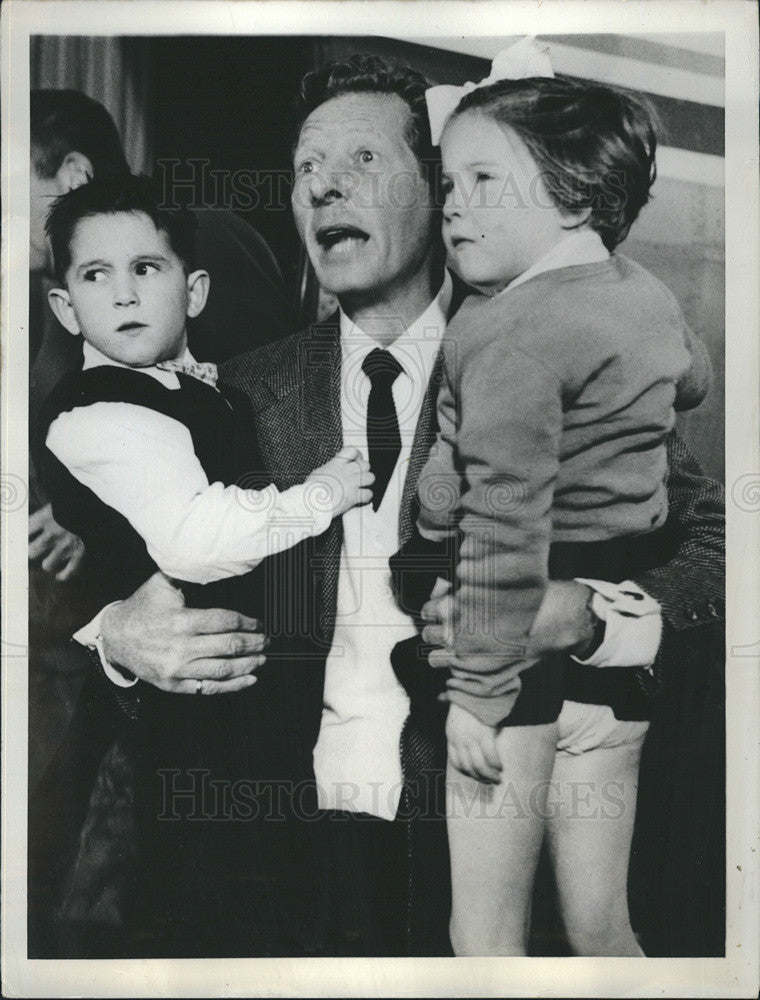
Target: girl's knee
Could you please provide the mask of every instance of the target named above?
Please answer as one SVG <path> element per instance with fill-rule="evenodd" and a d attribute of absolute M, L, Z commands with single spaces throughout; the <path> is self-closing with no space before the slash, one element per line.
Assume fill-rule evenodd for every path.
<path fill-rule="evenodd" d="M 462 920 L 453 915 L 450 922 L 450 938 L 453 951 L 456 957 L 521 956 L 527 955 L 527 929 L 512 928 L 494 921 L 477 925 L 468 920 Z"/>
<path fill-rule="evenodd" d="M 642 953 L 631 927 L 627 903 L 618 902 L 610 906 L 597 909 L 587 907 L 583 911 L 565 915 L 565 923 L 567 934 L 572 951 L 577 955 L 594 957 L 605 956 L 630 956 Z"/>

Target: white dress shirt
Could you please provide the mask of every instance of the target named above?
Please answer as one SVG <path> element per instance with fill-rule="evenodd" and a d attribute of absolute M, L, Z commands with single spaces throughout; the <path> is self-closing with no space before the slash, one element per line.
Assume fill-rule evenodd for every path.
<path fill-rule="evenodd" d="M 401 452 L 377 513 L 370 505 L 353 509 L 343 516 L 343 538 L 338 585 L 336 629 L 326 665 L 323 716 L 313 758 L 321 808 L 367 813 L 390 820 L 396 816 L 402 787 L 399 740 L 410 702 L 392 669 L 390 655 L 395 644 L 416 634 L 412 618 L 400 610 L 393 596 L 388 559 L 398 550 L 400 506 L 412 444 L 422 404 L 445 329 L 452 286 L 449 278 L 426 311 L 387 348 L 403 368 L 392 386 L 401 439 Z M 355 446 L 367 457 L 367 406 L 371 382 L 361 368 L 365 357 L 379 345 L 341 312 L 341 415 L 344 446 Z"/>
<path fill-rule="evenodd" d="M 211 485 L 194 451 L 189 429 L 181 423 L 148 407 L 122 402 L 100 402 L 61 413 L 51 424 L 47 437 L 47 446 L 80 482 L 94 492 L 104 503 L 121 513 L 144 540 L 151 557 L 166 575 L 184 581 L 203 584 L 248 572 L 264 558 L 325 530 L 331 519 L 329 512 L 315 509 L 309 501 L 310 490 L 301 484 L 281 493 L 273 484 L 258 492 L 216 482 Z M 150 367 L 138 369 L 171 389 L 180 388 L 176 373 Z M 85 342 L 83 369 L 116 363 Z M 193 360 L 188 350 L 183 360 Z"/>

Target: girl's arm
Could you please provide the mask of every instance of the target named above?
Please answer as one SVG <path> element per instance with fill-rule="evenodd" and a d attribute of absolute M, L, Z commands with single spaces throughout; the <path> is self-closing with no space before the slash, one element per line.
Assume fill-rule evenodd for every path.
<path fill-rule="evenodd" d="M 461 473 L 457 466 L 455 456 L 457 425 L 457 402 L 445 365 L 437 402 L 438 436 L 419 478 L 418 494 L 420 509 L 417 525 L 421 535 L 429 541 L 438 542 L 454 536 L 456 529 L 456 517 L 459 505 Z"/>
<path fill-rule="evenodd" d="M 703 341 L 692 333 L 684 322 L 683 328 L 686 345 L 692 359 L 691 366 L 676 385 L 675 409 L 680 411 L 694 408 L 700 404 L 709 391 L 712 379 L 712 367 L 708 353 Z"/>
<path fill-rule="evenodd" d="M 546 585 L 553 493 L 559 462 L 559 449 L 562 426 L 562 386 L 557 374 L 536 359 L 518 350 L 506 351 L 503 342 L 496 337 L 468 356 L 457 387 L 462 406 L 457 442 L 458 455 L 466 470 L 467 488 L 462 491 L 460 528 L 462 532 L 454 609 L 454 651 L 463 669 L 453 671 L 449 683 L 449 698 L 489 725 L 496 725 L 509 715 L 520 688 L 519 673 L 537 661 L 529 655 L 528 633 L 543 598 Z"/>
<path fill-rule="evenodd" d="M 93 491 L 100 499 L 123 515 L 146 542 L 149 554 L 168 577 L 201 584 L 247 572 L 267 556 L 283 550 L 326 529 L 333 514 L 309 482 L 280 493 L 273 485 L 257 492 L 219 483 L 210 484 L 195 454 L 189 430 L 179 422 L 146 407 L 124 403 L 100 402 L 60 414 L 50 426 L 46 445 L 81 483 Z"/>

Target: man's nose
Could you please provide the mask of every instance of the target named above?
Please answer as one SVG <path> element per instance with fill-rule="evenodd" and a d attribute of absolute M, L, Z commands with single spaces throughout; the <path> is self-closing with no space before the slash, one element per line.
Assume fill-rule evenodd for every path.
<path fill-rule="evenodd" d="M 334 170 L 322 169 L 311 174 L 309 178 L 309 195 L 312 207 L 317 207 L 334 203 L 349 197 L 353 186 L 351 175 L 348 170 Z"/>

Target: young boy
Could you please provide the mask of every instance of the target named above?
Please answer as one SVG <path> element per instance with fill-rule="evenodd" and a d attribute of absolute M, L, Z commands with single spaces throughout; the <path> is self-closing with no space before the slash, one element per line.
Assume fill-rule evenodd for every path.
<path fill-rule="evenodd" d="M 104 599 L 128 594 L 157 567 L 169 576 L 193 584 L 204 584 L 249 572 L 265 558 L 322 532 L 333 518 L 370 498 L 371 474 L 355 449 L 345 449 L 301 483 L 281 492 L 273 484 L 252 492 L 257 465 L 251 418 L 242 398 L 217 383 L 215 365 L 195 363 L 187 348 L 186 319 L 202 312 L 209 289 L 209 275 L 194 266 L 193 223 L 190 213 L 160 208 L 149 179 L 129 176 L 125 181 L 88 183 L 56 201 L 47 221 L 59 286 L 49 293 L 50 305 L 64 328 L 85 340 L 83 370 L 63 380 L 51 396 L 45 422 L 56 495 L 54 506 L 67 523 L 74 521 L 92 559 L 104 560 Z"/>
<path fill-rule="evenodd" d="M 311 540 L 349 508 L 370 501 L 372 476 L 357 450 L 347 447 L 304 479 L 281 490 L 261 482 L 252 414 L 243 395 L 216 382 L 215 366 L 195 363 L 187 348 L 186 319 L 202 311 L 209 288 L 209 274 L 194 267 L 193 222 L 188 213 L 162 209 L 149 180 L 131 176 L 119 182 L 91 182 L 57 199 L 47 221 L 59 286 L 49 293 L 50 305 L 67 331 L 83 337 L 84 370 L 65 377 L 52 393 L 45 413 L 47 471 L 56 520 L 83 539 L 103 604 L 126 597 L 158 569 L 180 581 L 189 606 L 232 608 L 266 621 L 288 598 L 276 585 L 278 560 L 265 558 Z M 264 812 L 272 783 L 289 779 L 296 767 L 286 757 L 289 729 L 300 723 L 282 702 L 279 673 L 292 668 L 285 637 L 279 659 L 270 654 L 265 668 L 228 684 L 238 692 L 227 697 L 185 697 L 203 693 L 203 682 L 189 682 L 183 693 L 170 694 L 141 684 L 138 719 L 124 736 L 135 765 L 139 869 L 127 898 L 128 924 L 138 932 L 129 953 L 156 955 L 267 954 L 272 941 L 286 940 L 291 930 L 277 926 L 281 882 L 297 879 L 282 824 L 249 821 Z M 181 822 L 177 809 L 209 821 L 207 795 L 172 798 L 173 781 L 182 790 L 197 780 L 247 793 L 248 823 Z M 228 796 L 218 807 L 226 819 L 232 805 Z M 309 543 L 290 558 L 311 558 Z"/>

